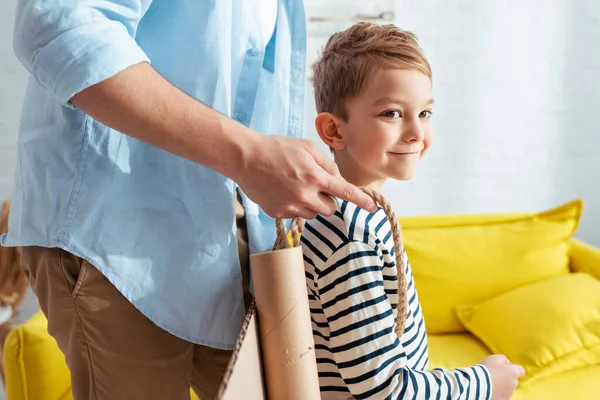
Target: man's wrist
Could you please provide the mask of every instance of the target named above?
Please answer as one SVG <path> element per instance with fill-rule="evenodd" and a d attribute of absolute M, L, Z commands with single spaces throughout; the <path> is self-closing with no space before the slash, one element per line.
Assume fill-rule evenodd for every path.
<path fill-rule="evenodd" d="M 259 147 L 262 135 L 229 118 L 224 118 L 222 124 L 222 129 L 229 138 L 229 143 L 225 146 L 226 150 L 223 157 L 221 166 L 219 166 L 219 172 L 228 177 L 237 183 L 241 181 L 243 174 L 252 162 L 251 160 Z"/>

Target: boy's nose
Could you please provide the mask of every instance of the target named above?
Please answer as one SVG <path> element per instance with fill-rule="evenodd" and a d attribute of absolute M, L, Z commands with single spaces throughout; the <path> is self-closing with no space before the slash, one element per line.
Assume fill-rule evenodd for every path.
<path fill-rule="evenodd" d="M 414 123 L 405 124 L 403 130 L 401 134 L 401 138 L 404 142 L 409 143 L 419 142 L 424 140 L 424 132 L 419 122 Z"/>

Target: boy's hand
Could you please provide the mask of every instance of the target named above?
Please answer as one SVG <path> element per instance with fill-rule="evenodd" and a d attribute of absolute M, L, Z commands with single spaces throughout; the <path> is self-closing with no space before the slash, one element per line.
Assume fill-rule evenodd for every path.
<path fill-rule="evenodd" d="M 317 214 L 328 216 L 332 215 L 336 208 L 332 196 L 351 202 L 366 210 L 372 211 L 376 210 L 376 203 L 359 189 L 342 178 L 335 162 L 321 152 L 315 144 L 308 140 L 277 136 L 257 135 L 252 143 L 245 151 L 243 166 L 234 179 L 248 196 L 260 206 L 269 215 L 276 218 L 300 217 L 309 220 L 314 219 Z"/>
<path fill-rule="evenodd" d="M 509 361 L 505 355 L 493 355 L 484 359 L 480 364 L 486 367 L 491 375 L 492 387 L 492 395 L 491 400 L 507 400 L 511 398 L 515 390 L 518 386 L 518 379 L 525 374 L 524 368 Z"/>

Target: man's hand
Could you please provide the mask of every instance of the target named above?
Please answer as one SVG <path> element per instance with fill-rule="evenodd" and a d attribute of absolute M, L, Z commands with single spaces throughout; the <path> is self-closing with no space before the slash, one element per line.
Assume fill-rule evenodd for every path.
<path fill-rule="evenodd" d="M 314 143 L 308 140 L 290 138 L 281 136 L 257 136 L 254 145 L 248 149 L 244 166 L 234 178 L 243 191 L 269 215 L 276 218 L 288 218 L 296 216 L 312 220 L 318 214 L 329 216 L 335 212 L 335 205 L 330 195 L 356 204 L 363 209 L 374 211 L 377 206 L 373 200 L 359 189 L 345 181 L 340 175 L 336 164 L 318 149 Z"/>
<path fill-rule="evenodd" d="M 524 368 L 518 365 L 513 364 L 503 355 L 492 355 L 483 360 L 480 364 L 486 367 L 491 375 L 492 387 L 492 400 L 508 400 L 512 397 L 515 390 L 518 386 L 518 379 L 525 374 Z"/>

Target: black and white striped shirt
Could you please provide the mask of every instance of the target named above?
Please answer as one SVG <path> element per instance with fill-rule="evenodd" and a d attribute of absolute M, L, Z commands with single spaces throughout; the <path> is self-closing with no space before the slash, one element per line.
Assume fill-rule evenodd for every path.
<path fill-rule="evenodd" d="M 337 211 L 330 218 L 320 217 L 306 223 L 302 238 L 305 266 L 322 399 L 347 399 L 352 396 L 357 399 L 423 399 L 486 400 L 491 398 L 491 384 L 488 370 L 481 365 L 455 370 L 429 369 L 427 336 L 423 317 L 408 260 L 404 266 L 406 274 L 408 307 L 405 331 L 400 341 L 394 331 L 398 301 L 397 272 L 391 228 L 383 209 L 370 213 L 349 202 L 337 200 Z"/>

